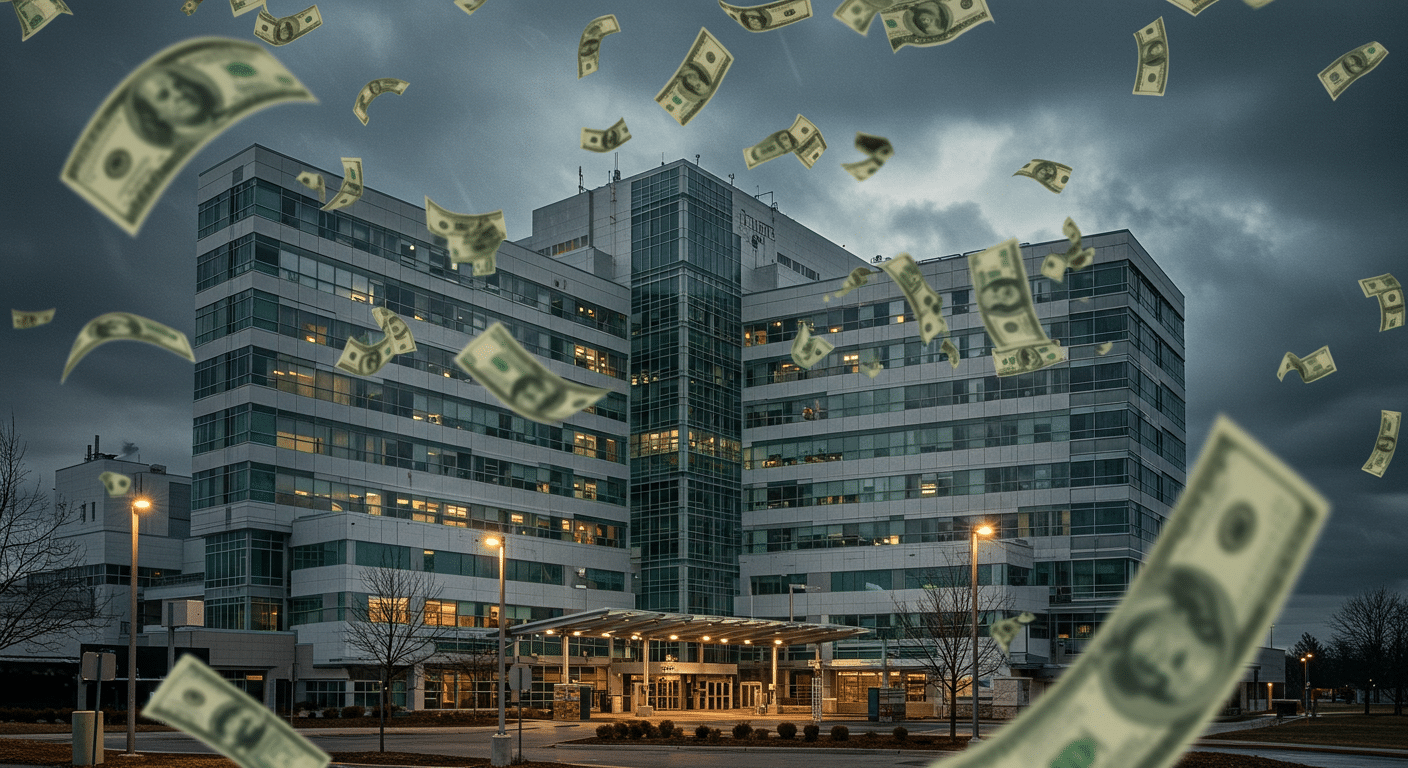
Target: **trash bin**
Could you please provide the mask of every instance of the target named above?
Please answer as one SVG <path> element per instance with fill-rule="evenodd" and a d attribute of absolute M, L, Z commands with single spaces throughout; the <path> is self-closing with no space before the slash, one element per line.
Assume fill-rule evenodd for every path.
<path fill-rule="evenodd" d="M 76 766 L 80 766 L 100 764 L 104 762 L 104 755 L 101 732 L 103 720 L 102 712 L 96 713 L 97 721 L 96 730 L 94 724 L 95 711 L 73 711 L 72 716 L 72 763 Z M 98 741 L 95 760 L 94 737 L 98 735 Z"/>

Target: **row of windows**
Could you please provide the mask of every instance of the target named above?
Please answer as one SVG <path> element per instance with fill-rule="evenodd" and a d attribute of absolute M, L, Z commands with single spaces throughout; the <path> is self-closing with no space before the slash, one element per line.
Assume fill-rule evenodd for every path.
<path fill-rule="evenodd" d="M 1049 601 L 1054 604 L 1069 602 L 1073 599 L 1111 599 L 1122 595 L 1134 578 L 1141 564 L 1139 560 L 1128 558 L 1107 558 L 1041 562 L 1034 563 L 1035 585 L 1049 587 Z"/>
<path fill-rule="evenodd" d="M 848 626 L 864 627 L 873 631 L 867 640 L 889 639 L 896 640 L 936 637 L 966 636 L 971 630 L 971 611 L 936 612 L 830 615 L 829 619 L 832 623 Z M 1001 619 L 1018 615 L 1013 611 L 978 611 L 978 631 L 980 637 L 988 636 L 991 624 Z M 837 645 L 835 658 L 880 658 L 879 648 Z M 1043 639 L 1047 637 L 1048 616 L 1038 613 L 1035 619 L 1024 626 L 1031 638 Z M 932 652 L 902 644 L 889 649 L 893 657 L 927 659 Z"/>
<path fill-rule="evenodd" d="M 419 549 L 395 545 L 364 542 L 357 542 L 355 564 L 359 566 L 415 570 L 438 574 L 498 579 L 498 556 L 490 554 L 477 554 Z M 505 563 L 505 578 L 509 581 L 557 585 L 564 585 L 564 567 L 560 564 L 508 558 Z"/>
<path fill-rule="evenodd" d="M 539 249 L 538 254 L 545 256 L 555 256 L 588 245 L 586 234 L 546 248 Z"/>
<path fill-rule="evenodd" d="M 290 602 L 291 626 L 323 622 L 344 621 L 357 614 L 355 610 L 348 612 L 350 607 L 370 608 L 369 595 L 357 593 L 340 592 L 293 597 Z M 431 625 L 474 627 L 498 627 L 499 604 L 469 601 L 427 600 L 425 604 L 424 622 Z M 561 616 L 563 609 L 521 605 L 505 605 L 507 626 Z M 440 650 L 452 652 L 483 648 L 476 639 L 465 638 L 457 640 L 440 640 Z M 388 612 L 378 611 L 383 614 L 405 613 L 404 608 L 399 611 L 394 609 Z"/>
<path fill-rule="evenodd" d="M 831 573 L 831 592 L 876 591 L 890 591 L 894 589 L 918 589 L 970 587 L 971 565 L 946 565 L 926 568 L 918 568 L 836 571 Z M 1026 586 L 1031 583 L 1032 569 L 1005 563 L 978 565 L 978 586 L 1004 585 L 1009 586 Z"/>
<path fill-rule="evenodd" d="M 253 596 L 238 596 L 223 598 L 207 598 L 204 602 L 205 628 L 265 631 L 280 631 L 284 629 L 282 599 Z"/>
<path fill-rule="evenodd" d="M 220 533 L 205 537 L 205 587 L 216 588 L 250 585 L 265 586 L 280 586 L 284 585 L 284 535 L 274 532 L 250 529 Z"/>
<path fill-rule="evenodd" d="M 796 272 L 805 276 L 814 281 L 821 279 L 818 272 L 788 257 L 780 252 L 777 252 L 777 262 Z"/>

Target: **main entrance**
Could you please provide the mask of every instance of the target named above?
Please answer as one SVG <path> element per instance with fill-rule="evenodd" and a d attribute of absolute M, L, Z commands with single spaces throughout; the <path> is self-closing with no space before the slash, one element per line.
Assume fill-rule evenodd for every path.
<path fill-rule="evenodd" d="M 709 710 L 724 710 L 733 708 L 732 693 L 732 682 L 728 679 L 712 679 L 706 678 L 696 683 L 695 687 L 697 699 L 695 708 Z"/>

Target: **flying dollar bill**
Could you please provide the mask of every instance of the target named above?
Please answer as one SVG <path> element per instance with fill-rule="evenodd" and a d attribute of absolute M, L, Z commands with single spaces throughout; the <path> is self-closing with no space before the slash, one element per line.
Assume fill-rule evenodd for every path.
<path fill-rule="evenodd" d="M 859 287 L 867 284 L 871 275 L 876 274 L 880 274 L 880 272 L 874 272 L 866 267 L 857 267 L 849 273 L 841 289 L 832 294 L 827 294 L 823 296 L 823 301 L 828 302 L 833 298 L 839 299 Z"/>
<path fill-rule="evenodd" d="M 595 403 L 608 393 L 607 389 L 586 386 L 565 380 L 553 373 L 519 345 L 505 326 L 497 322 L 487 328 L 456 356 L 455 362 L 494 395 L 500 402 L 523 417 L 542 423 L 556 423 Z"/>
<path fill-rule="evenodd" d="M 745 29 L 752 32 L 763 32 L 773 30 L 812 17 L 812 10 L 810 0 L 779 0 L 759 6 L 743 7 L 731 5 L 719 0 L 719 6 L 728 16 L 736 21 Z"/>
<path fill-rule="evenodd" d="M 14 329 L 28 329 L 51 322 L 56 313 L 56 309 L 51 309 L 31 312 L 12 309 L 12 320 Z"/>
<path fill-rule="evenodd" d="M 873 175 L 893 154 L 893 147 L 889 140 L 883 137 L 857 132 L 855 140 L 855 147 L 867 155 L 867 159 L 852 163 L 844 163 L 840 166 L 859 181 L 863 181 Z"/>
<path fill-rule="evenodd" d="M 22 33 L 22 42 L 28 39 L 41 30 L 61 14 L 73 15 L 68 6 L 61 0 L 15 0 L 12 4 L 14 10 L 18 17 Z"/>
<path fill-rule="evenodd" d="M 941 315 L 942 299 L 926 282 L 919 268 L 908 253 L 900 253 L 894 258 L 879 264 L 880 269 L 887 273 L 903 292 L 918 321 L 920 339 L 926 344 L 941 333 L 948 334 L 948 325 Z"/>
<path fill-rule="evenodd" d="M 607 152 L 613 150 L 630 139 L 631 135 L 623 117 L 607 129 L 599 130 L 582 127 L 581 136 L 581 148 L 597 152 Z"/>
<path fill-rule="evenodd" d="M 1380 332 L 1393 328 L 1402 327 L 1405 321 L 1405 312 L 1404 295 L 1400 284 L 1390 273 L 1378 276 L 1359 280 L 1360 287 L 1366 297 L 1375 297 L 1379 304 L 1381 321 Z"/>
<path fill-rule="evenodd" d="M 725 47 L 702 26 L 700 31 L 681 64 L 654 100 L 682 126 L 688 123 L 716 94 L 733 61 L 733 57 Z"/>
<path fill-rule="evenodd" d="M 826 146 L 814 124 L 799 113 L 790 128 L 775 132 L 756 144 L 743 151 L 746 167 L 750 170 L 758 165 L 789 153 L 795 154 L 807 168 L 811 168 L 821 151 L 812 154 L 817 147 L 810 142 L 820 140 L 819 150 L 824 151 Z"/>
<path fill-rule="evenodd" d="M 1045 343 L 1008 349 L 993 349 L 993 360 L 997 377 L 1004 377 L 1028 373 L 1066 360 L 1065 353 L 1058 341 L 1050 340 Z"/>
<path fill-rule="evenodd" d="M 471 15 L 477 10 L 485 4 L 488 0 L 454 0 L 454 4 L 463 10 L 468 14 Z"/>
<path fill-rule="evenodd" d="M 1113 342 L 1105 342 L 1097 346 L 1096 351 L 1098 356 L 1103 356 L 1109 353 L 1113 347 Z"/>
<path fill-rule="evenodd" d="M 396 314 L 388 309 L 381 307 L 375 307 L 372 311 L 373 318 L 383 332 L 391 341 L 391 354 L 403 354 L 415 351 L 417 347 L 412 334 L 406 322 Z"/>
<path fill-rule="evenodd" d="M 798 330 L 790 349 L 791 356 L 795 364 L 804 369 L 810 369 L 834 349 L 834 345 L 822 338 L 811 336 L 811 324 L 799 323 Z"/>
<path fill-rule="evenodd" d="M 946 44 L 981 23 L 994 21 L 984 0 L 901 0 L 879 13 L 893 52 L 905 46 L 927 47 Z"/>
<path fill-rule="evenodd" d="M 341 159 L 343 167 L 343 178 L 341 186 L 337 194 L 319 210 L 330 211 L 347 207 L 358 201 L 364 193 L 364 180 L 361 158 L 349 158 L 345 157 Z"/>
<path fill-rule="evenodd" d="M 190 16 L 196 11 L 203 0 L 187 0 L 183 4 L 180 9 L 185 15 Z"/>
<path fill-rule="evenodd" d="M 951 367 L 955 369 L 959 366 L 960 358 L 959 351 L 950 338 L 945 338 L 941 346 L 941 352 L 946 355 Z"/>
<path fill-rule="evenodd" d="M 1381 410 L 1381 423 L 1377 439 L 1371 456 L 1362 468 L 1362 470 L 1381 478 L 1392 458 L 1396 447 L 1396 441 L 1400 426 L 1401 412 Z"/>
<path fill-rule="evenodd" d="M 61 171 L 61 180 L 130 235 L 135 236 L 161 194 L 194 154 L 233 123 L 263 108 L 290 101 L 317 101 L 261 44 L 247 41 L 209 37 L 187 40 L 165 49 L 135 69 L 111 92 L 85 128 Z"/>
<path fill-rule="evenodd" d="M 872 379 L 876 378 L 879 372 L 884 368 L 883 364 L 878 361 L 870 361 L 859 364 L 860 371 Z"/>
<path fill-rule="evenodd" d="M 812 122 L 799 114 L 790 130 L 800 143 L 793 152 L 806 168 L 810 169 L 824 152 L 827 146 L 822 134 Z"/>
<path fill-rule="evenodd" d="M 140 341 L 160 347 L 194 363 L 194 356 L 187 337 L 182 333 L 162 324 L 138 315 L 122 312 L 112 312 L 97 316 L 81 329 L 70 351 L 61 379 L 61 384 L 77 364 L 92 350 L 107 342 L 121 340 Z"/>
<path fill-rule="evenodd" d="M 1012 176 L 1022 175 L 1032 178 L 1040 183 L 1052 192 L 1059 194 L 1067 184 L 1072 168 L 1056 162 L 1038 159 L 1034 159 L 1016 172 Z"/>
<path fill-rule="evenodd" d="M 237 17 L 251 11 L 265 9 L 265 0 L 230 0 L 231 7 L 233 16 Z"/>
<path fill-rule="evenodd" d="M 1059 343 L 1048 338 L 1036 314 L 1023 259 L 1016 237 L 968 257 L 973 287 L 982 321 L 995 347 L 994 362 L 1000 376 L 1029 372 L 1065 360 Z"/>
<path fill-rule="evenodd" d="M 321 174 L 310 172 L 301 172 L 297 178 L 298 182 L 309 189 L 316 192 L 320 203 L 325 202 L 325 182 Z"/>
<path fill-rule="evenodd" d="M 1063 282 L 1066 269 L 1069 268 L 1073 271 L 1089 266 L 1093 261 L 1095 253 L 1093 248 L 1081 248 L 1082 237 L 1078 227 L 1071 218 L 1067 217 L 1063 224 L 1063 232 L 1068 238 L 1070 245 L 1065 253 L 1050 253 L 1044 261 L 1041 270 L 1044 275 L 1056 282 Z"/>
<path fill-rule="evenodd" d="M 304 36 L 322 24 L 322 19 L 317 6 L 314 5 L 295 14 L 280 18 L 274 17 L 262 8 L 259 12 L 254 29 L 255 36 L 274 46 L 283 46 Z"/>
<path fill-rule="evenodd" d="M 448 211 L 425 196 L 428 231 L 448 239 L 451 264 L 472 263 L 474 276 L 493 274 L 496 270 L 496 251 L 506 238 L 506 226 L 501 209 L 486 214 L 462 214 Z"/>
<path fill-rule="evenodd" d="M 1216 0 L 1167 0 L 1171 3 L 1187 12 L 1191 15 L 1196 16 L 1208 7 L 1218 1 Z"/>
<path fill-rule="evenodd" d="M 1329 502 L 1289 467 L 1224 415 L 1217 418 L 1190 476 L 1185 490 L 1117 610 L 1102 625 L 1076 663 L 1031 707 L 993 737 L 941 762 L 945 768 L 1129 768 L 1170 768 L 1222 707 L 1271 622 L 1276 619 L 1330 512 Z"/>
<path fill-rule="evenodd" d="M 267 707 L 236 687 L 193 655 L 187 654 L 182 656 L 143 708 L 143 714 L 158 719 L 195 737 L 244 768 L 326 768 L 330 756 L 312 744 Z"/>
<path fill-rule="evenodd" d="M 619 23 L 613 13 L 592 19 L 582 33 L 579 41 L 578 62 L 578 79 L 599 70 L 599 53 L 602 38 L 620 31 Z"/>
<path fill-rule="evenodd" d="M 109 497 L 118 497 L 127 493 L 131 489 L 132 481 L 130 477 L 116 472 L 107 471 L 100 474 L 99 479 L 105 487 Z"/>
<path fill-rule="evenodd" d="M 366 344 L 349 337 L 338 361 L 336 367 L 358 376 L 371 376 L 380 370 L 393 356 L 392 348 L 393 340 L 389 335 L 375 344 Z"/>
<path fill-rule="evenodd" d="M 1264 7 L 1274 0 L 1243 0 L 1246 4 L 1254 8 L 1259 8 Z"/>
<path fill-rule="evenodd" d="M 1164 96 L 1169 66 L 1169 53 L 1167 37 L 1162 17 L 1158 17 L 1153 23 L 1134 33 L 1138 49 L 1137 74 L 1132 94 Z"/>
<path fill-rule="evenodd" d="M 1370 42 L 1343 55 L 1318 74 L 1318 78 L 1334 101 L 1351 84 L 1378 66 L 1388 53 L 1378 42 Z"/>
<path fill-rule="evenodd" d="M 354 103 L 354 114 L 364 126 L 368 124 L 369 118 L 367 110 L 371 102 L 380 95 L 388 92 L 398 95 L 403 94 L 410 83 L 396 78 L 378 78 L 367 83 L 359 92 Z"/>
<path fill-rule="evenodd" d="M 869 27 L 876 14 L 894 5 L 897 0 L 844 0 L 832 16 L 863 36 L 867 36 Z"/>
<path fill-rule="evenodd" d="M 1323 346 L 1303 359 L 1290 352 L 1285 353 L 1277 373 L 1278 381 L 1284 380 L 1284 376 L 1290 371 L 1294 370 L 1301 374 L 1303 383 L 1309 383 L 1325 377 L 1337 370 L 1328 346 Z"/>
<path fill-rule="evenodd" d="M 1023 612 L 1015 617 L 1010 617 L 994 622 L 990 625 L 989 634 L 996 643 L 1004 656 L 1008 656 L 1010 644 L 1020 630 L 1021 626 L 1029 623 L 1035 620 L 1035 614 L 1028 612 Z"/>

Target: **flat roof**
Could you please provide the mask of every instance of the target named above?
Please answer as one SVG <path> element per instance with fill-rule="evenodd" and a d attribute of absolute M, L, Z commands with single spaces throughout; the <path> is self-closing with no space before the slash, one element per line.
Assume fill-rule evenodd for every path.
<path fill-rule="evenodd" d="M 869 633 L 867 628 L 841 625 L 671 613 L 615 608 L 598 609 L 506 627 L 507 635 L 515 637 L 543 633 L 560 634 L 579 633 L 584 636 L 630 639 L 640 638 L 737 645 L 792 645 L 828 642 L 850 638 Z"/>

